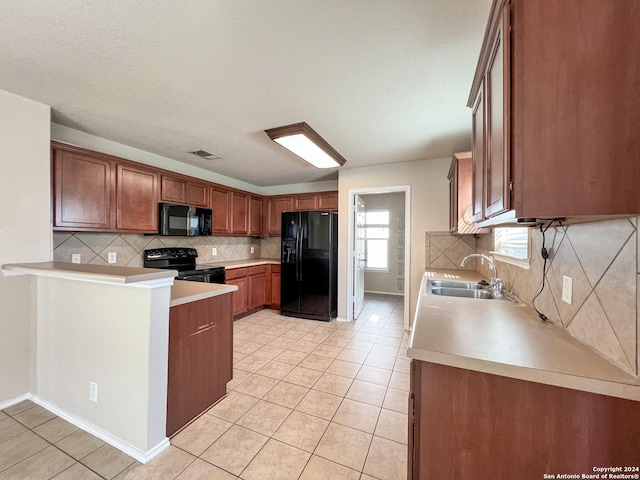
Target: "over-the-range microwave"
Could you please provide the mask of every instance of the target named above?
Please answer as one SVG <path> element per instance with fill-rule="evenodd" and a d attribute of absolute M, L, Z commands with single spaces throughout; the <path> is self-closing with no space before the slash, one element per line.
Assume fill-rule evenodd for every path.
<path fill-rule="evenodd" d="M 212 209 L 200 208 L 190 206 L 165 203 L 159 203 L 159 235 L 166 236 L 196 236 L 211 235 L 212 223 Z"/>

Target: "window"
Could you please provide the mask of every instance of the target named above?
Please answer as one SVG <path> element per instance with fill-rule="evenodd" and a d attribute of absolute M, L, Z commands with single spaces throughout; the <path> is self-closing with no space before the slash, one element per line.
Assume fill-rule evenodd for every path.
<path fill-rule="evenodd" d="M 526 268 L 529 266 L 529 233 L 529 229 L 525 227 L 515 227 L 511 228 L 496 228 L 493 230 L 494 242 L 494 251 L 490 252 L 496 255 L 497 259 L 509 263 Z"/>
<path fill-rule="evenodd" d="M 365 268 L 369 269 L 384 270 L 388 269 L 389 222 L 389 210 L 372 210 L 365 212 L 365 255 L 366 261 Z"/>

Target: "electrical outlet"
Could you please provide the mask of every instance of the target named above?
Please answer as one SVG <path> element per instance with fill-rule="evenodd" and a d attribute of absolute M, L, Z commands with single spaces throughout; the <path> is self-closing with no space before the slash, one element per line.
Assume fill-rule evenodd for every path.
<path fill-rule="evenodd" d="M 252 255 L 255 251 L 255 248 L 253 247 L 254 246 L 250 247 L 250 252 Z"/>
<path fill-rule="evenodd" d="M 71 258 L 72 263 L 79 264 L 81 263 L 81 254 L 73 254 L 72 253 Z"/>
<path fill-rule="evenodd" d="M 117 256 L 116 252 L 108 252 L 108 263 L 111 264 L 115 264 L 117 261 Z"/>
<path fill-rule="evenodd" d="M 90 400 L 97 403 L 98 399 L 98 388 L 97 383 L 93 382 L 90 382 L 90 389 L 89 396 Z"/>
<path fill-rule="evenodd" d="M 565 276 L 563 276 L 562 295 L 562 301 L 567 302 L 565 303 L 571 304 L 572 302 L 572 285 L 573 281 L 571 277 Z"/>
<path fill-rule="evenodd" d="M 212 256 L 217 256 L 217 249 L 216 247 L 212 247 Z"/>

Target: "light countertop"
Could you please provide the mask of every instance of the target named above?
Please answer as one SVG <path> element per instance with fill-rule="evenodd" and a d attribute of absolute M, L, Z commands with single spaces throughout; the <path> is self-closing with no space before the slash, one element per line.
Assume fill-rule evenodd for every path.
<path fill-rule="evenodd" d="M 205 266 L 222 266 L 228 269 L 246 267 L 264 265 L 271 264 L 280 265 L 280 259 L 264 258 L 255 258 L 253 259 L 247 259 L 241 260 L 220 262 L 205 264 Z"/>
<path fill-rule="evenodd" d="M 31 263 L 2 264 L 2 272 L 6 275 L 36 275 L 61 278 L 109 283 L 128 284 L 164 279 L 171 279 L 179 273 L 174 270 L 169 270 L 129 267 L 123 267 L 107 265 L 77 264 L 62 262 L 35 262 Z"/>
<path fill-rule="evenodd" d="M 525 304 L 494 300 L 484 300 L 433 295 L 424 293 L 428 279 L 444 279 L 478 281 L 484 278 L 475 271 L 455 270 L 431 270 L 424 275 L 408 349 L 408 356 L 414 359 L 531 381 L 636 400 L 640 400 L 640 380 L 613 364 L 554 324 L 541 321 L 533 309 Z"/>
<path fill-rule="evenodd" d="M 171 301 L 170 306 L 172 307 L 185 304 L 219 295 L 231 293 L 239 288 L 235 285 L 220 284 L 175 280 L 171 290 Z"/>

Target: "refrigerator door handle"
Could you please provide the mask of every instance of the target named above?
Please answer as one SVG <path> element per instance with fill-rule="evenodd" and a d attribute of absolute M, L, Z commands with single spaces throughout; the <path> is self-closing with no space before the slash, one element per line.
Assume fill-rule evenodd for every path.
<path fill-rule="evenodd" d="M 303 234 L 304 232 L 302 223 L 298 231 L 297 244 L 298 253 L 297 257 L 296 270 L 296 278 L 298 282 L 302 282 L 302 256 Z"/>

